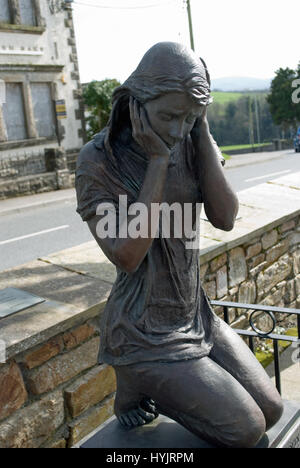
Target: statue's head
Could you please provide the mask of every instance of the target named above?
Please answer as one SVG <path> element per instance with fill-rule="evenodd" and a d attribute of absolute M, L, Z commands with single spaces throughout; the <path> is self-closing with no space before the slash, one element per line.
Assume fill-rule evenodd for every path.
<path fill-rule="evenodd" d="M 109 125 L 111 132 L 129 117 L 128 109 L 129 97 L 132 96 L 140 102 L 146 108 L 152 124 L 158 111 L 165 107 L 166 112 L 169 104 L 176 103 L 178 109 L 182 106 L 193 108 L 191 116 L 186 116 L 192 120 L 193 114 L 196 118 L 202 109 L 212 101 L 210 94 L 210 79 L 205 63 L 193 51 L 182 44 L 171 42 L 161 42 L 150 48 L 143 57 L 136 69 L 122 85 L 116 89 L 113 95 L 113 109 Z M 150 118 L 153 112 L 153 119 Z"/>
<path fill-rule="evenodd" d="M 126 93 L 135 97 L 139 102 L 144 103 L 167 93 L 173 92 L 186 93 L 190 95 L 196 103 L 206 105 L 210 103 L 210 79 L 205 64 L 193 51 L 182 44 L 171 42 L 161 42 L 150 48 L 143 57 L 137 68 L 124 83 L 122 86 L 116 89 L 113 99 L 115 100 Z"/>

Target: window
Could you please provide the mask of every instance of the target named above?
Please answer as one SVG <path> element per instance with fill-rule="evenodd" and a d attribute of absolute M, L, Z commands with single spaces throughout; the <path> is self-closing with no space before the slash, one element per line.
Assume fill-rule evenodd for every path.
<path fill-rule="evenodd" d="M 36 28 L 37 31 L 42 33 L 45 25 L 44 20 L 41 15 L 40 5 L 39 0 L 0 0 L 0 17 L 1 29 L 7 31 L 11 30 L 15 32 L 16 28 L 11 26 L 17 25 L 20 30 L 31 30 L 31 28 Z M 38 30 L 42 27 L 42 31 Z"/>
<path fill-rule="evenodd" d="M 54 113 L 53 102 L 51 98 L 51 91 L 49 83 L 31 83 L 31 91 L 34 114 L 35 123 L 37 131 L 39 137 L 49 137 L 55 135 L 55 118 Z"/>
<path fill-rule="evenodd" d="M 19 8 L 20 12 L 21 24 L 25 25 L 36 26 L 36 19 L 35 10 L 33 2 L 33 0 L 19 0 Z"/>
<path fill-rule="evenodd" d="M 55 138 L 56 132 L 56 117 L 51 89 L 52 84 L 48 82 L 29 82 L 25 81 L 17 83 L 9 82 L 5 83 L 6 95 L 4 104 L 0 105 L 0 138 L 2 143 L 29 139 L 46 138 Z"/>
<path fill-rule="evenodd" d="M 7 137 L 9 141 L 22 140 L 27 138 L 27 134 L 25 117 L 24 108 L 23 95 L 22 84 L 18 83 L 6 83 L 6 103 L 2 106 L 5 125 L 6 125 Z"/>
<path fill-rule="evenodd" d="M 10 23 L 11 21 L 10 9 L 9 4 L 9 0 L 0 0 L 0 22 L 6 23 Z"/>

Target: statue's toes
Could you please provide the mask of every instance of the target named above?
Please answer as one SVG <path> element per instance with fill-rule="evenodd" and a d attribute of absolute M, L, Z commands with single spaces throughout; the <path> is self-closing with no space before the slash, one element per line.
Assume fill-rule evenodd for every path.
<path fill-rule="evenodd" d="M 155 417 L 158 417 L 159 414 L 156 408 L 154 400 L 146 398 L 144 398 L 140 403 L 140 407 L 148 413 L 150 413 L 154 414 Z"/>
<path fill-rule="evenodd" d="M 143 417 L 143 413 L 140 414 L 139 410 L 138 409 L 134 409 L 134 410 L 129 411 L 126 413 L 121 414 L 118 418 L 119 421 L 122 426 L 127 429 L 131 429 L 138 426 L 146 424 L 146 420 Z"/>

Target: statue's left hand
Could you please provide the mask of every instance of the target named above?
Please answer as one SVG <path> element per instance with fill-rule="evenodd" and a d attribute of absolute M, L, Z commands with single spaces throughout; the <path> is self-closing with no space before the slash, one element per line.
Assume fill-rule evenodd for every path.
<path fill-rule="evenodd" d="M 192 140 L 197 140 L 204 131 L 204 133 L 208 132 L 209 134 L 209 126 L 207 118 L 207 109 L 206 106 L 203 112 L 200 117 L 197 118 L 191 131 L 191 134 Z"/>

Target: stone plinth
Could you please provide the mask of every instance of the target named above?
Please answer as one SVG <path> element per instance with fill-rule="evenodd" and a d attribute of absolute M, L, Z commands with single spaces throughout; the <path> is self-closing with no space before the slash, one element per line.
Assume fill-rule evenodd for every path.
<path fill-rule="evenodd" d="M 174 449 L 191 448 L 216 448 L 195 436 L 177 423 L 164 416 L 160 416 L 149 425 L 142 426 L 132 430 L 123 429 L 115 417 L 111 418 L 97 429 L 88 437 L 79 442 L 74 448 L 170 448 Z M 284 412 L 282 418 L 272 429 L 267 432 L 256 448 L 300 448 L 300 403 L 284 401 Z"/>

